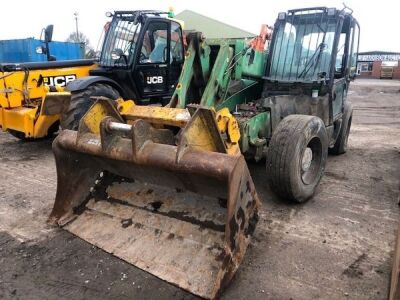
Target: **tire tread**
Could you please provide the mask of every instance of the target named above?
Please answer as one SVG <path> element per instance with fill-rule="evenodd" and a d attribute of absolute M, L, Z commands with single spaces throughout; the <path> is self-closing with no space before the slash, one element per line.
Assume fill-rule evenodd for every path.
<path fill-rule="evenodd" d="M 278 124 L 270 141 L 266 160 L 267 170 L 267 176 L 270 186 L 277 194 L 283 198 L 298 201 L 292 189 L 292 183 L 290 174 L 291 170 L 290 166 L 296 149 L 296 145 L 299 143 L 304 131 L 315 116 L 299 115 L 289 115 Z"/>
<path fill-rule="evenodd" d="M 60 119 L 60 124 L 62 129 L 78 130 L 79 122 L 80 120 L 89 108 L 92 102 L 90 98 L 92 96 L 106 96 L 115 100 L 119 97 L 119 93 L 115 89 L 108 85 L 101 83 L 96 83 L 83 90 L 71 93 L 71 100 L 67 109 L 63 113 Z"/>

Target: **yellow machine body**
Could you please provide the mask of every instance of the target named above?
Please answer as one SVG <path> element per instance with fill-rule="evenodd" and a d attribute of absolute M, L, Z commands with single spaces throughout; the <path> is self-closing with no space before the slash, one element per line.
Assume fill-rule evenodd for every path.
<path fill-rule="evenodd" d="M 63 91 L 68 82 L 84 76 L 88 76 L 90 70 L 97 66 L 95 63 L 69 67 L 46 68 L 30 70 L 22 67 L 14 71 L 4 72 L 0 72 L 0 126 L 3 131 L 8 131 L 21 138 L 41 138 L 47 136 L 50 132 L 52 127 L 57 126 L 59 119 L 59 113 L 62 109 L 64 103 L 61 102 L 57 103 L 54 100 L 59 98 L 52 96 L 52 91 Z M 47 109 L 50 104 L 52 109 Z"/>

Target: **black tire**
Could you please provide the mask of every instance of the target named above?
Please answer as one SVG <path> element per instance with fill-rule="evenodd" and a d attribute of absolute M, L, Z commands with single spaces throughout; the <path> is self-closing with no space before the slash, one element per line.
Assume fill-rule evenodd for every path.
<path fill-rule="evenodd" d="M 58 121 L 54 123 L 49 127 L 48 132 L 46 138 L 50 138 L 60 130 L 60 122 Z"/>
<path fill-rule="evenodd" d="M 113 100 L 120 98 L 119 92 L 112 87 L 106 84 L 100 83 L 96 83 L 89 86 L 85 89 L 80 91 L 71 93 L 71 99 L 68 108 L 61 114 L 60 123 L 62 129 L 78 130 L 79 123 L 82 118 L 92 105 L 93 101 L 90 97 L 97 96 L 103 96 Z"/>
<path fill-rule="evenodd" d="M 320 118 L 314 116 L 298 115 L 290 115 L 282 120 L 275 129 L 269 145 L 266 162 L 267 176 L 270 186 L 275 193 L 282 198 L 300 203 L 305 201 L 312 197 L 318 184 L 323 175 L 326 163 L 328 148 L 328 139 L 324 123 Z"/>
<path fill-rule="evenodd" d="M 344 111 L 343 115 L 342 124 L 340 131 L 333 147 L 329 149 L 329 153 L 332 154 L 337 155 L 345 153 L 347 150 L 348 138 L 350 133 L 352 120 L 353 110 L 351 103 L 347 102 L 346 102 L 344 107 Z"/>

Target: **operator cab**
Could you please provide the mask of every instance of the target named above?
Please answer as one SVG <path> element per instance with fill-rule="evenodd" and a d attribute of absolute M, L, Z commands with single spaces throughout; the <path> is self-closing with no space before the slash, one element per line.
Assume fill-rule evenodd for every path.
<path fill-rule="evenodd" d="M 359 25 L 349 12 L 332 8 L 319 7 L 318 8 L 291 10 L 286 13 L 280 13 L 275 25 L 268 65 L 266 79 L 270 81 L 295 82 L 303 83 L 318 82 L 327 82 L 331 79 L 354 75 L 358 49 Z"/>
<path fill-rule="evenodd" d="M 113 80 L 120 86 L 119 91 L 122 97 L 126 99 L 134 99 L 137 104 L 147 104 L 157 102 L 162 103 L 170 98 L 177 84 L 184 60 L 184 48 L 181 24 L 176 20 L 168 17 L 166 12 L 152 11 L 116 11 L 112 16 L 112 21 L 106 24 L 106 33 L 99 62 L 99 68 L 91 71 L 90 75 L 106 77 Z"/>
<path fill-rule="evenodd" d="M 323 7 L 310 8 L 291 10 L 279 14 L 275 24 L 266 70 L 265 82 L 263 96 L 268 97 L 275 96 L 274 100 L 280 107 L 290 108 L 282 117 L 293 112 L 318 115 L 325 122 L 326 126 L 332 125 L 342 114 L 350 80 L 355 79 L 359 39 L 359 24 L 352 15 L 353 11 L 346 7 L 341 10 Z M 318 108 L 316 112 L 311 112 L 315 104 Z M 294 97 L 280 97 L 285 95 L 296 95 Z"/>

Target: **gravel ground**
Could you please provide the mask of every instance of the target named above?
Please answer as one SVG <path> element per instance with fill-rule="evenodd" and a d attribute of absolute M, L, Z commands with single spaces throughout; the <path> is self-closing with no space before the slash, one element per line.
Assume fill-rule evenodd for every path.
<path fill-rule="evenodd" d="M 250 163 L 250 169 L 263 203 L 260 220 L 244 261 L 233 281 L 221 298 L 230 299 L 386 299 L 396 230 L 399 219 L 400 137 L 400 81 L 358 80 L 352 86 L 348 96 L 354 107 L 353 125 L 349 141 L 349 150 L 345 155 L 329 157 L 325 175 L 314 198 L 301 206 L 280 201 L 265 185 L 263 164 Z M 7 133 L 0 134 L 0 298 L 14 299 L 191 299 L 196 297 L 169 284 L 96 248 L 63 230 L 47 227 L 45 221 L 51 210 L 56 188 L 56 176 L 50 141 L 21 142 Z"/>

